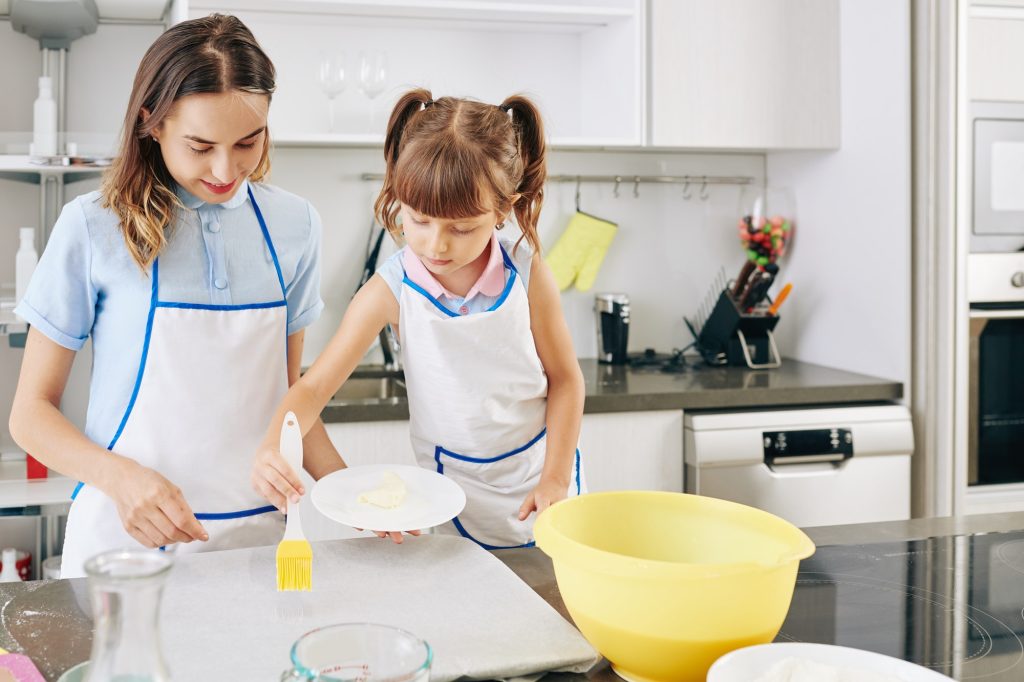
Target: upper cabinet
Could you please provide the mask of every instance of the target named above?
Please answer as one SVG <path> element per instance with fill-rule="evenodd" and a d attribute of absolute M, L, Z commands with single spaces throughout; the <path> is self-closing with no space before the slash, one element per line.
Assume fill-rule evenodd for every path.
<path fill-rule="evenodd" d="M 986 3 L 973 2 L 970 10 L 967 46 L 968 90 L 970 100 L 1024 102 L 1024 80 L 1018 67 L 1024 59 L 1024 2 L 996 2 L 990 0 Z"/>
<path fill-rule="evenodd" d="M 560 0 L 526 3 L 492 0 L 190 0 L 187 14 L 193 18 L 215 11 L 234 13 L 247 23 L 274 62 L 278 72 L 278 87 L 271 110 L 270 124 L 277 144 L 308 145 L 381 143 L 391 107 L 403 91 L 416 86 L 428 87 L 435 96 L 467 96 L 496 104 L 512 93 L 524 93 L 539 103 L 552 143 L 565 146 L 639 146 L 644 142 L 645 0 Z M 331 94 L 334 120 L 331 126 Z"/>
<path fill-rule="evenodd" d="M 762 150 L 797 149 L 832 149 L 840 147 L 839 11 L 838 0 L 650 0 L 650 143 L 659 147 Z"/>

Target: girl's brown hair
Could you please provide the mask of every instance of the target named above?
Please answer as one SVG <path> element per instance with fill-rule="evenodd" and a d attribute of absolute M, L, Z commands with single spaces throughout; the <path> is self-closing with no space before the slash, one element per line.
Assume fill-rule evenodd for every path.
<path fill-rule="evenodd" d="M 389 121 L 385 142 L 386 173 L 382 189 L 375 203 L 375 212 L 379 221 L 397 239 L 401 230 L 396 221 L 402 203 L 430 217 L 451 218 L 473 217 L 493 210 L 502 216 L 514 211 L 522 235 L 516 246 L 525 238 L 535 252 L 541 251 L 537 227 L 546 177 L 546 147 L 542 120 L 536 106 L 526 97 L 513 95 L 497 106 L 471 100 L 445 97 L 435 101 L 427 89 L 414 89 L 399 98 Z"/>
<path fill-rule="evenodd" d="M 152 134 L 171 111 L 176 101 L 191 94 L 229 92 L 235 90 L 271 96 L 275 88 L 275 68 L 247 27 L 237 17 L 214 14 L 209 16 L 176 24 L 158 37 L 142 58 L 134 82 L 123 127 L 119 153 L 103 180 L 104 206 L 112 209 L 118 216 L 125 241 L 133 259 L 144 270 L 155 260 L 168 240 L 166 230 L 180 204 L 174 190 L 176 184 L 164 163 L 160 149 Z M 249 179 L 257 182 L 269 172 L 269 134 L 265 134 L 261 159 Z M 151 113 L 144 122 L 142 115 L 143 107 Z"/>

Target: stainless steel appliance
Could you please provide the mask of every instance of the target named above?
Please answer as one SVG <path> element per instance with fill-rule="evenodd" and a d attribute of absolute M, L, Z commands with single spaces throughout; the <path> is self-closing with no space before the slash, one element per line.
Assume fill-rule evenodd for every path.
<path fill-rule="evenodd" d="M 1024 252 L 1009 253 L 977 253 L 968 255 L 967 285 L 969 305 L 969 370 L 968 481 L 970 485 L 1024 483 Z"/>
<path fill-rule="evenodd" d="M 974 102 L 971 107 L 973 144 L 973 211 L 972 244 L 977 244 L 984 236 L 1007 235 L 1024 236 L 1024 193 L 1020 189 L 1024 184 L 1024 103 Z M 972 250 L 999 250 L 999 247 L 979 248 L 972 246 Z"/>
<path fill-rule="evenodd" d="M 914 442 L 909 410 L 899 404 L 761 410 L 687 412 L 684 417 L 685 491 L 734 501 L 764 509 L 802 527 L 908 519 L 910 512 L 910 463 Z"/>
<path fill-rule="evenodd" d="M 602 293 L 595 296 L 595 309 L 597 338 L 597 350 L 599 362 L 606 364 L 625 364 L 627 360 L 627 352 L 630 317 L 629 299 L 627 295 L 619 293 Z"/>

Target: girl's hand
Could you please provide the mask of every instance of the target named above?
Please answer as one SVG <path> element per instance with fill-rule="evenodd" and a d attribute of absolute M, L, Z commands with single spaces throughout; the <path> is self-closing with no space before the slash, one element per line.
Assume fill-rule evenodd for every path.
<path fill-rule="evenodd" d="M 534 510 L 539 514 L 553 504 L 567 498 L 568 483 L 563 483 L 542 477 L 537 486 L 528 494 L 519 510 L 519 520 L 525 520 Z"/>
<path fill-rule="evenodd" d="M 298 474 L 287 463 L 276 447 L 264 447 L 256 454 L 251 474 L 251 483 L 254 489 L 283 513 L 287 510 L 287 501 L 298 503 L 305 491 Z"/>
<path fill-rule="evenodd" d="M 403 533 L 395 531 L 390 532 L 384 531 L 372 531 L 380 538 L 384 538 L 390 536 L 391 540 L 396 544 L 402 544 L 403 540 Z M 421 533 L 420 529 L 406 532 L 412 536 L 419 536 Z M 361 528 L 356 530 L 362 530 Z"/>
<path fill-rule="evenodd" d="M 209 539 L 208 534 L 196 518 L 179 488 L 159 473 L 128 458 L 122 458 L 115 484 L 107 492 L 115 502 L 123 527 L 133 538 L 146 547 L 154 548 L 177 543 L 187 543 L 194 540 L 205 541 Z"/>

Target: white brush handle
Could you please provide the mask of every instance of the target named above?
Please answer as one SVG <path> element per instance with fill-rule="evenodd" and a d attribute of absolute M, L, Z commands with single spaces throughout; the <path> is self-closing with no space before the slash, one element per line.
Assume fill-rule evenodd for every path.
<path fill-rule="evenodd" d="M 302 471 L 303 451 L 301 429 L 295 414 L 289 411 L 285 415 L 282 425 L 280 440 L 280 451 L 284 459 L 297 475 Z M 300 504 L 292 502 L 290 498 L 287 502 L 287 519 L 284 540 L 302 540 L 304 536 L 301 525 L 300 510 Z"/>

